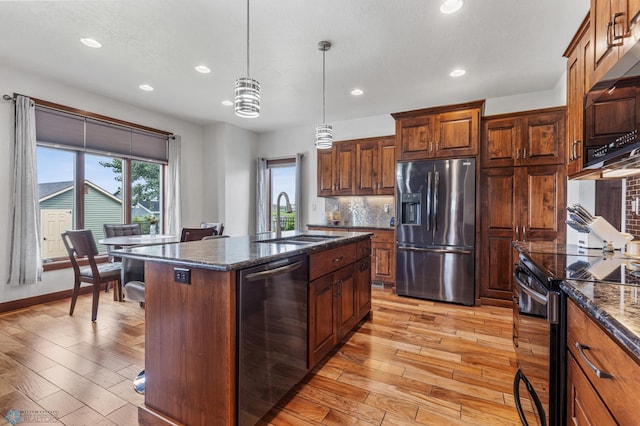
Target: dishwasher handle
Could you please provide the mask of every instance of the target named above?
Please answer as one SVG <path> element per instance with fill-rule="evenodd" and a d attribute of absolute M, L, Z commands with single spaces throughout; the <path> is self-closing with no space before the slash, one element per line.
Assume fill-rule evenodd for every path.
<path fill-rule="evenodd" d="M 254 273 L 249 274 L 244 277 L 247 281 L 252 281 L 261 280 L 273 277 L 280 275 L 299 269 L 302 265 L 303 261 L 299 261 L 294 263 L 276 268 Z"/>

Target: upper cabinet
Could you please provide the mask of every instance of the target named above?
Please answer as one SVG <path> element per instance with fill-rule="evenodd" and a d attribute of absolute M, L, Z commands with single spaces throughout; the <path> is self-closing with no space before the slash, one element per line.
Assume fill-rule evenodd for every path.
<path fill-rule="evenodd" d="M 565 129 L 565 107 L 559 107 L 539 110 L 493 116 L 483 120 L 482 167 L 502 167 L 563 164 L 565 159 L 564 141 Z"/>
<path fill-rule="evenodd" d="M 592 53 L 591 30 L 589 16 L 587 16 L 564 54 L 567 59 L 567 92 L 566 97 L 567 111 L 566 134 L 566 148 L 567 174 L 570 178 L 578 175 L 582 172 L 584 163 L 584 97 L 591 85 L 589 79 L 592 60 Z"/>
<path fill-rule="evenodd" d="M 386 136 L 371 138 L 335 142 L 330 150 L 318 150 L 317 179 L 317 196 L 362 195 L 393 195 L 395 186 L 395 136 Z"/>
<path fill-rule="evenodd" d="M 637 31 L 637 18 L 640 11 L 640 0 L 591 0 L 590 18 L 591 30 L 591 37 L 593 44 L 593 61 L 590 81 L 594 83 L 602 79 L 605 75 L 618 61 L 638 40 Z"/>
<path fill-rule="evenodd" d="M 396 159 L 401 160 L 414 160 L 466 156 L 474 156 L 478 154 L 480 123 L 484 100 L 469 103 L 431 108 L 391 114 L 396 121 Z"/>

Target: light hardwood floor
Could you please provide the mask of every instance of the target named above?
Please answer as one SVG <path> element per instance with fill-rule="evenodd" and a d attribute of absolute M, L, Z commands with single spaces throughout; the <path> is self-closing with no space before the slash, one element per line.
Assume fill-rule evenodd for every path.
<path fill-rule="evenodd" d="M 263 420 L 263 425 L 358 424 L 391 425 L 519 425 L 511 389 L 516 360 L 511 341 L 512 318 L 509 309 L 490 307 L 473 308 L 398 297 L 385 290 L 373 290 L 373 320 L 363 324 L 275 408 Z M 135 303 L 118 303 L 102 293 L 97 324 L 90 323 L 91 295 L 80 296 L 73 318 L 68 315 L 69 301 L 54 302 L 0 315 L 0 424 L 5 424 L 5 416 L 9 410 L 20 410 L 24 421 L 19 426 L 47 420 L 47 410 L 57 418 L 46 424 L 85 425 L 137 425 L 137 406 L 144 398 L 133 391 L 131 379 L 144 367 L 144 311 Z"/>

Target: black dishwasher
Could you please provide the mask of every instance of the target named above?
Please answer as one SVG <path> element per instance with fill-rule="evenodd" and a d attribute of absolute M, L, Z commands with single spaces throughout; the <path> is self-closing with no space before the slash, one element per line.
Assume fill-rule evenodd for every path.
<path fill-rule="evenodd" d="M 237 296 L 237 348 L 237 364 L 238 368 L 237 387 L 238 425 L 253 425 L 261 418 L 296 384 L 307 374 L 307 357 L 308 265 L 308 255 L 298 255 L 238 271 Z"/>

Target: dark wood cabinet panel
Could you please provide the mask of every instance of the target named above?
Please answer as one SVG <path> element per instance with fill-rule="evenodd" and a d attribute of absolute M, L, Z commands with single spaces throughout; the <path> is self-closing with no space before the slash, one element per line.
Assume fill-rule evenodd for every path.
<path fill-rule="evenodd" d="M 356 192 L 363 195 L 368 194 L 374 194 L 376 191 L 376 178 L 379 161 L 379 150 L 377 141 L 370 141 L 366 142 L 361 142 L 356 144 L 356 167 L 355 167 L 357 175 L 356 180 Z"/>
<path fill-rule="evenodd" d="M 396 159 L 401 160 L 417 160 L 437 157 L 441 158 L 465 156 L 474 156 L 478 154 L 480 131 L 480 118 L 485 100 L 468 103 L 430 108 L 392 114 L 396 122 Z"/>
<path fill-rule="evenodd" d="M 309 311 L 309 366 L 310 368 L 320 360 L 334 347 L 338 340 L 337 335 L 337 324 L 335 320 L 336 314 L 334 311 L 335 307 L 334 296 L 335 291 L 333 273 L 312 281 L 309 285 L 309 303 L 308 307 Z"/>
<path fill-rule="evenodd" d="M 553 164 L 563 164 L 565 159 L 565 119 L 566 109 L 562 107 L 551 108 L 494 116 L 486 118 L 483 123 L 482 160 L 482 167 L 502 167 Z"/>
<path fill-rule="evenodd" d="M 363 318 L 369 314 L 371 310 L 371 258 L 368 256 L 361 259 L 356 263 L 356 296 L 357 318 Z"/>
<path fill-rule="evenodd" d="M 334 281 L 336 288 L 336 299 L 337 311 L 336 313 L 337 337 L 339 341 L 355 326 L 359 318 L 357 318 L 356 293 L 356 284 L 355 265 L 351 264 L 334 273 Z"/>
<path fill-rule="evenodd" d="M 565 210 L 566 202 L 566 187 L 565 168 L 556 166 L 534 166 L 521 169 L 520 184 L 521 188 L 520 201 L 520 221 L 521 227 L 518 239 L 525 241 L 552 241 L 563 242 L 566 230 L 565 222 L 566 214 Z"/>
<path fill-rule="evenodd" d="M 390 136 L 382 139 L 379 144 L 380 155 L 379 153 L 380 161 L 380 174 L 379 179 L 380 185 L 378 189 L 379 194 L 393 195 L 395 190 L 396 183 L 395 176 L 395 156 L 396 158 L 395 136 Z"/>
<path fill-rule="evenodd" d="M 617 424 L 611 415 L 593 387 L 580 368 L 570 353 L 567 357 L 567 417 L 568 423 L 578 426 L 596 425 L 600 426 L 615 425 Z"/>
<path fill-rule="evenodd" d="M 355 161 L 356 147 L 352 144 L 336 144 L 335 149 L 335 156 L 336 168 L 334 172 L 334 183 L 336 186 L 333 192 L 337 195 L 350 195 L 354 192 L 355 186 Z"/>

